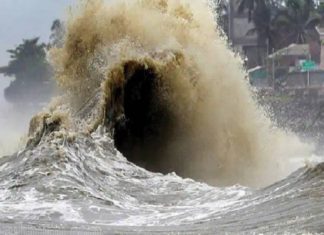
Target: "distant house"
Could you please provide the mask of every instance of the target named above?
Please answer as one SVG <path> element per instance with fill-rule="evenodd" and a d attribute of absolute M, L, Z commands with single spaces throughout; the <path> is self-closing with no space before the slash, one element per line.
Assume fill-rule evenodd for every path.
<path fill-rule="evenodd" d="M 283 69 L 287 70 L 287 72 L 299 71 L 300 63 L 302 61 L 311 59 L 310 47 L 309 44 L 292 44 L 287 47 L 283 48 L 268 56 L 268 70 L 270 71 L 274 69 L 275 68 L 276 70 Z"/>
<path fill-rule="evenodd" d="M 320 69 L 324 70 L 324 25 L 321 24 L 316 28 L 318 33 L 319 33 L 321 45 L 320 61 L 320 66 L 319 64 Z"/>
<path fill-rule="evenodd" d="M 274 86 L 278 85 L 283 86 L 288 89 L 293 89 L 314 88 L 318 89 L 324 86 L 324 71 L 320 69 L 320 67 L 317 61 L 313 60 L 312 52 L 312 48 L 311 44 L 292 44 L 287 47 L 283 48 L 268 56 L 268 67 L 269 75 L 268 80 L 270 85 Z"/>

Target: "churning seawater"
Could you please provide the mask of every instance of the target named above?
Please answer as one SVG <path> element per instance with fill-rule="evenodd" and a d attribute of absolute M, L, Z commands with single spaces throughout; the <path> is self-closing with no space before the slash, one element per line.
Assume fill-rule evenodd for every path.
<path fill-rule="evenodd" d="M 53 101 L 46 110 L 32 118 L 26 147 L 15 154 L 0 158 L 0 217 L 2 232 L 6 234 L 127 234 L 131 233 L 148 234 L 289 233 L 323 233 L 324 173 L 322 164 L 309 164 L 299 169 L 291 160 L 311 157 L 312 147 L 299 141 L 294 134 L 285 132 L 272 123 L 263 109 L 256 103 L 245 79 L 241 61 L 229 48 L 220 34 L 214 21 L 213 6 L 207 1 L 169 0 L 154 0 L 106 1 L 93 0 L 83 2 L 71 15 L 67 23 L 67 29 L 64 46 L 50 50 L 50 56 L 56 72 L 56 78 L 65 95 Z"/>

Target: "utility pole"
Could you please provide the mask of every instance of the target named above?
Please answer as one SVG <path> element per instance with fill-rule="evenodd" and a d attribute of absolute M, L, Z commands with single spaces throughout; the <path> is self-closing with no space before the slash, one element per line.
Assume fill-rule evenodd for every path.
<path fill-rule="evenodd" d="M 230 42 L 233 38 L 233 36 L 231 31 L 232 29 L 232 25 L 231 27 L 232 21 L 232 10 L 233 6 L 232 3 L 233 5 L 232 1 L 234 0 L 229 0 L 228 5 L 228 33 L 229 37 L 228 35 Z"/>
<path fill-rule="evenodd" d="M 310 83 L 310 69 L 307 69 L 307 86 L 309 89 Z M 309 53 L 308 56 L 309 62 L 311 60 L 311 56 Z"/>
<path fill-rule="evenodd" d="M 273 85 L 273 89 L 275 89 L 275 60 L 274 49 L 272 49 L 272 80 L 273 84 L 271 85 Z"/>

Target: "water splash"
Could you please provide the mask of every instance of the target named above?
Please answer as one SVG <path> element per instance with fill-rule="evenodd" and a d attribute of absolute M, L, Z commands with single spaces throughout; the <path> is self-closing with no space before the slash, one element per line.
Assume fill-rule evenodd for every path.
<path fill-rule="evenodd" d="M 275 127 L 266 116 L 265 112 L 256 103 L 246 81 L 241 59 L 231 51 L 217 29 L 212 9 L 208 1 L 163 0 L 159 1 L 142 0 L 114 1 L 107 3 L 103 1 L 85 1 L 69 19 L 64 47 L 51 52 L 57 75 L 57 81 L 68 92 L 71 120 L 80 129 L 90 131 L 95 130 L 99 124 L 104 124 L 114 135 L 118 148 L 130 160 L 150 170 L 164 172 L 174 171 L 183 176 L 190 177 L 218 185 L 239 183 L 247 185 L 263 185 L 283 177 L 289 173 L 289 158 L 298 155 L 307 156 L 312 148 L 300 142 L 298 138 Z"/>

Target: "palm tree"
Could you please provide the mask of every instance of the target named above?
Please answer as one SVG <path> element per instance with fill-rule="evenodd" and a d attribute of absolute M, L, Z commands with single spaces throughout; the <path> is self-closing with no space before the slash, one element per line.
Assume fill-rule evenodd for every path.
<path fill-rule="evenodd" d="M 273 28 L 271 23 L 272 19 L 272 9 L 269 7 L 263 4 L 258 4 L 260 5 L 257 5 L 252 18 L 255 27 L 247 32 L 248 35 L 257 33 L 258 35 L 258 39 L 259 43 L 257 44 L 261 44 L 268 40 L 269 40 L 270 44 L 272 44 L 273 36 Z"/>
<path fill-rule="evenodd" d="M 246 8 L 248 11 L 248 21 L 250 22 L 252 21 L 255 27 L 247 32 L 247 36 L 255 34 L 257 35 L 257 42 L 258 46 L 256 49 L 256 57 L 259 64 L 263 64 L 264 58 L 267 53 L 272 49 L 276 38 L 275 31 L 271 23 L 274 16 L 273 16 L 277 9 L 277 5 L 270 0 L 241 0 L 238 8 L 238 12 L 243 12 Z"/>
<path fill-rule="evenodd" d="M 312 0 L 288 0 L 285 8 L 279 11 L 272 24 L 280 31 L 283 36 L 282 44 L 288 45 L 292 43 L 302 44 L 306 43 L 310 40 L 317 40 L 317 36 L 315 27 L 320 23 L 320 15 L 316 14 L 314 8 L 314 4 Z"/>
<path fill-rule="evenodd" d="M 250 23 L 253 19 L 253 14 L 259 11 L 263 11 L 266 6 L 267 8 L 267 0 L 240 0 L 238 8 L 238 12 L 241 13 L 245 10 L 248 10 L 248 20 Z"/>

